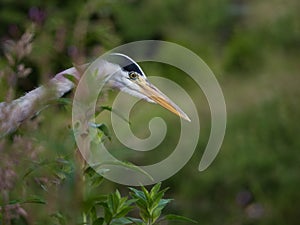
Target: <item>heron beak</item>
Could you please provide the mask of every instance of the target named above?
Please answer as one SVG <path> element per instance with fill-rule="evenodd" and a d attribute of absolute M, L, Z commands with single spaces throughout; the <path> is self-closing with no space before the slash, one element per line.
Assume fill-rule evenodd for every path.
<path fill-rule="evenodd" d="M 162 106 L 178 116 L 190 122 L 191 121 L 189 117 L 173 102 L 164 94 L 157 88 L 148 81 L 143 79 L 140 79 L 137 83 L 141 88 L 141 92 L 150 99 L 156 103 Z"/>

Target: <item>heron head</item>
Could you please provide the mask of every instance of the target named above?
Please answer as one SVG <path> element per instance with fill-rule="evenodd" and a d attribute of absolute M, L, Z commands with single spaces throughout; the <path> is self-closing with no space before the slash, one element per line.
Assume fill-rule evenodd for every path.
<path fill-rule="evenodd" d="M 172 101 L 164 94 L 157 88 L 152 84 L 151 84 L 138 64 L 134 60 L 127 56 L 123 54 L 117 53 L 112 53 L 107 58 L 110 63 L 117 64 L 120 68 L 112 77 L 112 81 L 111 86 L 129 94 L 152 103 L 156 103 L 162 106 L 185 120 L 190 121 L 189 117 Z"/>

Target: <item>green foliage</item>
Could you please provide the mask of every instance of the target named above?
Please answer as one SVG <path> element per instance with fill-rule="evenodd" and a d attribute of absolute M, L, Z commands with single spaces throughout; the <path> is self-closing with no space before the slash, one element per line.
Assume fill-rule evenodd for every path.
<path fill-rule="evenodd" d="M 172 0 L 136 1 L 107 1 L 103 0 L 73 1 L 2 0 L 0 4 L 0 101 L 10 101 L 43 84 L 54 74 L 71 66 L 88 62 L 107 50 L 125 42 L 144 39 L 160 39 L 177 43 L 189 48 L 205 60 L 215 73 L 224 92 L 228 113 L 227 133 L 220 153 L 213 164 L 203 174 L 196 171 L 210 132 L 210 122 L 209 110 L 204 101 L 197 104 L 201 120 L 201 137 L 194 157 L 177 175 L 165 181 L 164 185 L 169 186 L 177 204 L 171 203 L 165 208 L 170 199 L 163 199 L 164 190 L 131 189 L 131 198 L 125 189 L 102 178 L 106 172 L 105 165 L 99 165 L 96 172 L 82 162 L 79 153 L 74 153 L 76 148 L 71 128 L 71 100 L 68 95 L 57 103 L 52 103 L 35 117 L 25 122 L 15 133 L 0 140 L 0 224 L 106 224 L 144 224 L 148 221 L 159 223 L 165 219 L 172 225 L 175 219 L 188 224 L 193 221 L 167 212 L 169 211 L 195 218 L 203 224 L 259 224 L 264 225 L 299 224 L 300 144 L 298 119 L 300 115 L 299 98 L 299 44 L 300 32 L 299 1 L 292 0 L 285 4 L 280 1 L 241 1 L 219 0 L 189 1 Z M 151 65 L 145 71 L 149 75 L 165 75 L 181 84 L 187 84 L 186 90 L 198 97 L 202 94 L 193 83 L 184 78 L 181 71 Z M 155 161 L 172 152 L 168 142 L 164 140 L 162 149 L 149 152 L 146 157 L 139 152 L 134 159 L 137 165 Z M 98 141 L 112 139 L 107 143 L 112 145 L 117 142 L 106 123 L 96 121 L 90 128 L 98 131 Z M 148 137 L 145 109 L 140 109 L 143 115 L 134 117 L 134 121 L 127 122 L 141 132 L 136 132 L 137 136 Z M 112 113 L 122 114 L 107 106 L 97 109 L 102 118 Z M 171 124 L 167 136 L 176 136 L 176 124 Z M 142 171 L 132 163 L 120 162 L 126 168 Z M 115 150 L 123 156 L 129 153 L 123 147 Z M 174 137 L 172 144 L 178 142 Z M 116 162 L 105 162 L 112 165 Z"/>
<path fill-rule="evenodd" d="M 171 200 L 172 199 L 162 199 L 166 190 L 168 189 L 166 189 L 159 191 L 161 185 L 158 183 L 152 188 L 150 192 L 148 192 L 146 188 L 142 186 L 142 191 L 136 190 L 138 189 L 130 188 L 131 192 L 132 190 L 131 196 L 136 199 L 138 199 L 136 203 L 140 210 L 140 216 L 145 224 L 154 224 L 160 216 L 162 211 L 165 207 Z"/>
<path fill-rule="evenodd" d="M 272 42 L 283 50 L 285 51 L 294 52 L 295 50 L 299 50 L 300 46 L 299 42 L 300 36 L 299 23 L 296 21 L 299 20 L 299 16 L 296 14 L 287 14 L 278 18 L 278 20 L 273 24 L 272 25 L 269 30 L 269 35 L 272 36 Z"/>
<path fill-rule="evenodd" d="M 105 124 L 90 123 L 89 125 L 94 128 L 96 128 L 101 132 L 99 133 L 98 134 L 98 135 L 101 140 L 102 136 L 103 136 L 109 139 L 110 140 L 111 140 L 111 136 L 108 128 Z"/>
<path fill-rule="evenodd" d="M 173 214 L 169 214 L 162 217 L 161 216 L 162 211 L 166 206 L 173 199 L 163 199 L 163 197 L 168 188 L 161 190 L 160 191 L 161 183 L 156 183 L 158 184 L 154 185 L 150 192 L 144 187 L 142 187 L 142 190 L 138 190 L 133 188 L 130 188 L 131 192 L 131 196 L 135 199 L 135 203 L 138 207 L 140 211 L 140 216 L 142 220 L 137 223 L 138 224 L 148 224 L 146 225 L 156 224 L 156 221 L 169 220 L 173 220 L 185 222 L 197 223 L 197 222 L 188 218 L 181 216 Z"/>
<path fill-rule="evenodd" d="M 160 221 L 167 220 L 172 220 L 195 223 L 195 221 L 182 216 L 172 214 L 161 216 L 162 211 L 172 199 L 163 199 L 164 194 L 168 188 L 161 190 L 160 191 L 161 183 L 157 183 L 149 192 L 145 187 L 141 187 L 142 191 L 134 188 L 128 188 L 132 191 L 130 192 L 131 200 L 126 197 L 122 197 L 118 190 L 107 195 L 91 197 L 92 189 L 91 189 L 86 193 L 86 197 L 84 213 L 85 222 L 92 224 L 121 225 L 124 224 L 150 225 L 155 224 Z M 89 167 L 85 170 L 87 182 L 95 188 L 98 187 L 99 183 L 95 184 L 95 178 L 102 180 L 100 175 L 92 171 L 91 167 Z M 140 218 L 131 217 L 129 213 L 136 209 L 140 210 Z M 103 209 L 100 214 L 99 211 L 99 207 Z"/>
<path fill-rule="evenodd" d="M 105 215 L 104 214 L 104 219 L 107 224 L 128 224 L 128 220 L 130 222 L 125 216 L 132 210 L 131 203 L 136 200 L 127 200 L 127 197 L 121 197 L 121 196 L 118 190 L 115 191 L 117 192 L 108 195 L 107 201 L 103 204 Z"/>
<path fill-rule="evenodd" d="M 255 72 L 258 68 L 262 66 L 263 62 L 262 61 L 262 56 L 261 47 L 263 44 L 259 38 L 252 33 L 245 32 L 243 34 L 237 33 L 237 35 L 233 36 L 226 48 L 226 53 L 224 56 L 224 69 L 229 72 L 235 72 L 239 71 L 245 73 L 251 70 L 251 73 Z"/>

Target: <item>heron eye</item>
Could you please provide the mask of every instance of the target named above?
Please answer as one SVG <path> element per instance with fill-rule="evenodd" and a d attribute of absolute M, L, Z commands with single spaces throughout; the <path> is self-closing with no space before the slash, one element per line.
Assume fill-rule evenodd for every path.
<path fill-rule="evenodd" d="M 138 76 L 139 75 L 135 72 L 130 72 L 129 74 L 129 78 L 133 80 L 135 80 Z"/>

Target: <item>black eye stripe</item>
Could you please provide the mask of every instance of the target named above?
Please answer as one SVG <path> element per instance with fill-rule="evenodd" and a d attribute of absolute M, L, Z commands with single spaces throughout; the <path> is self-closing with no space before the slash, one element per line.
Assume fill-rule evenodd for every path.
<path fill-rule="evenodd" d="M 126 71 L 135 72 L 141 74 L 142 74 L 142 72 L 137 65 L 133 64 L 129 64 L 129 65 L 123 67 L 124 70 Z"/>
<path fill-rule="evenodd" d="M 135 72 L 139 75 L 141 76 L 145 76 L 144 73 L 140 67 L 134 60 L 127 56 L 123 54 L 117 53 L 111 53 L 105 57 L 107 61 L 120 65 L 121 69 L 127 72 Z"/>

